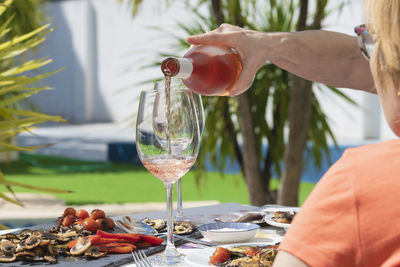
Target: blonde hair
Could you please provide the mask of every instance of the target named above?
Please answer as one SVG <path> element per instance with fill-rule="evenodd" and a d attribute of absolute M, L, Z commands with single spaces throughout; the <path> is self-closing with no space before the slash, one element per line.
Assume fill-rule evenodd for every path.
<path fill-rule="evenodd" d="M 366 19 L 367 28 L 372 35 L 376 43 L 375 47 L 377 55 L 375 68 L 376 70 L 378 81 L 377 81 L 384 89 L 390 80 L 396 85 L 399 85 L 400 77 L 400 0 L 365 0 L 364 11 L 364 15 Z"/>

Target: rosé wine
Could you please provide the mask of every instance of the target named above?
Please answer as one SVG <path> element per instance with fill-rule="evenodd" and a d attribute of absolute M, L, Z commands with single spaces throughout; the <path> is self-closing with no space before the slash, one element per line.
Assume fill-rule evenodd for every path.
<path fill-rule="evenodd" d="M 156 177 L 165 183 L 168 183 L 176 181 L 189 171 L 195 162 L 196 158 L 194 157 L 186 157 L 183 156 L 179 157 L 174 157 L 170 158 L 168 157 L 162 158 L 160 157 L 152 159 L 147 159 L 141 160 L 146 169 Z"/>
<path fill-rule="evenodd" d="M 234 50 L 230 48 L 217 46 L 213 46 L 197 45 L 188 50 L 186 54 L 181 58 L 169 57 L 162 62 L 161 69 L 165 76 L 181 78 L 184 84 L 191 90 L 199 94 L 209 96 L 222 96 L 227 95 L 237 80 L 242 70 L 242 64 L 239 54 Z"/>

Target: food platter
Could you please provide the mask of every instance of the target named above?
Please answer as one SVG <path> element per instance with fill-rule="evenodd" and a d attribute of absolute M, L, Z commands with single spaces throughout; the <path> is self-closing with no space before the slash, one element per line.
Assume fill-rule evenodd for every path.
<path fill-rule="evenodd" d="M 62 267 L 69 267 L 72 263 L 76 267 L 114 267 L 123 265 L 128 263 L 132 263 L 132 257 L 130 253 L 128 254 L 110 254 L 104 257 L 97 259 L 88 259 L 84 257 L 64 256 L 59 256 L 57 263 L 51 265 L 51 266 Z M 43 266 L 43 264 L 48 265 L 48 263 L 38 262 L 14 261 L 16 262 L 0 264 L 3 266 L 22 267 L 31 266 Z M 31 227 L 28 229 L 35 230 L 45 230 L 50 229 L 58 225 L 56 220 L 46 223 L 42 224 Z M 151 247 L 140 249 L 147 255 L 151 255 L 163 251 L 165 247 L 165 244 L 155 247 Z M 196 230 L 186 236 L 193 238 L 200 238 L 201 236 L 200 232 Z M 181 240 L 175 239 L 175 245 L 178 246 L 188 241 Z M 17 230 L 11 233 L 19 233 L 21 230 Z"/>
<path fill-rule="evenodd" d="M 276 207 L 278 208 L 270 208 L 263 210 L 265 212 L 264 221 L 268 224 L 272 226 L 288 229 L 292 225 L 289 223 L 284 223 L 278 222 L 274 220 L 274 213 L 277 212 L 283 212 L 298 213 L 300 210 L 300 208 L 296 207 L 280 207 L 282 208 Z"/>
<path fill-rule="evenodd" d="M 201 267 L 208 266 L 215 266 L 209 263 L 210 258 L 213 254 L 216 248 L 215 247 L 211 247 L 209 248 L 202 249 L 200 250 L 198 249 L 185 252 L 186 255 L 185 260 L 188 265 L 189 266 L 198 267 L 203 266 Z M 229 249 L 234 247 L 241 246 L 262 246 L 273 245 L 276 243 L 270 242 L 259 242 L 255 243 L 241 243 L 225 245 L 219 246 L 221 247 Z"/>

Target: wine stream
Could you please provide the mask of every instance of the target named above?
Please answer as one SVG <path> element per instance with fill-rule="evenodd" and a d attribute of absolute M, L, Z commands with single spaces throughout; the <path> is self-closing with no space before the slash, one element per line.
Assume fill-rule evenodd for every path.
<path fill-rule="evenodd" d="M 166 131 L 167 143 L 167 147 L 168 155 L 171 156 L 172 154 L 171 144 L 170 127 L 171 118 L 170 117 L 170 94 L 171 80 L 171 76 L 167 75 L 165 75 L 165 92 L 166 104 L 167 120 Z"/>

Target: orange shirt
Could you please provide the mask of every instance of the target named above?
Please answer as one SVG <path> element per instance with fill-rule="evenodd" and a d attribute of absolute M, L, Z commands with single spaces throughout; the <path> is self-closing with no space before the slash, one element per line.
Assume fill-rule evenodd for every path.
<path fill-rule="evenodd" d="M 400 266 L 400 139 L 382 143 L 347 149 L 341 158 L 326 173 L 314 189 L 303 205 L 285 236 L 280 248 L 313 267 L 326 266 L 344 267 L 349 266 L 376 267 Z"/>

